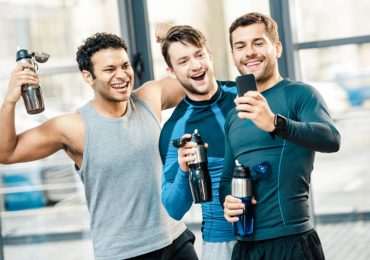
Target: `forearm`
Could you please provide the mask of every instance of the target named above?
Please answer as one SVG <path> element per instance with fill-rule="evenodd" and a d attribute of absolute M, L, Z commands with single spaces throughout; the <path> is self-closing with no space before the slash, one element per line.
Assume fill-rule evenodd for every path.
<path fill-rule="evenodd" d="M 287 130 L 279 134 L 279 135 L 287 140 L 312 150 L 322 152 L 335 152 L 339 150 L 340 146 L 341 137 L 339 133 L 335 127 L 329 123 L 325 122 L 308 122 L 310 123 L 303 122 L 299 122 L 291 120 L 288 120 Z"/>
<path fill-rule="evenodd" d="M 220 180 L 219 193 L 219 200 L 222 207 L 226 196 L 231 194 L 231 181 L 233 177 L 233 174 L 235 165 L 234 163 L 235 159 L 231 149 L 229 143 L 227 136 L 225 136 L 225 155 L 224 159 L 223 172 Z"/>
<path fill-rule="evenodd" d="M 188 178 L 188 174 L 183 172 L 179 168 L 176 175 L 176 176 L 173 182 L 169 181 L 164 181 L 162 187 L 162 202 L 167 211 L 171 217 L 179 221 L 191 207 L 192 203 L 192 198 Z"/>
<path fill-rule="evenodd" d="M 17 140 L 15 125 L 15 103 L 4 100 L 0 112 L 0 127 L 1 131 L 0 140 L 0 162 L 5 163 L 10 154 L 14 151 L 16 146 Z"/>

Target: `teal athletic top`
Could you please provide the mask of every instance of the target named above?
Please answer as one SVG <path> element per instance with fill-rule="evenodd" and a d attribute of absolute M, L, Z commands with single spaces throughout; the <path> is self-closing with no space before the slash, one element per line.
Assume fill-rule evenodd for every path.
<path fill-rule="evenodd" d="M 207 154 L 208 160 L 208 168 L 211 176 L 213 201 L 201 204 L 203 221 L 202 224 L 202 230 L 203 240 L 209 242 L 222 242 L 236 240 L 232 230 L 232 225 L 225 220 L 224 216 L 223 209 L 219 203 L 219 185 L 223 167 L 224 153 L 224 127 L 225 119 L 229 111 L 235 107 L 236 88 L 234 82 L 224 81 L 226 82 L 217 81 L 218 85 L 218 90 L 210 100 L 202 101 L 195 101 L 185 97 L 176 108 L 169 119 L 165 124 L 161 132 L 159 146 L 163 165 L 162 188 L 162 202 L 171 217 L 175 219 L 180 220 L 191 207 L 193 203 L 189 182 L 189 174 L 182 171 L 178 164 L 178 149 L 171 144 L 171 140 L 180 138 L 186 133 L 193 133 L 194 129 L 198 129 L 203 141 L 208 144 Z"/>
<path fill-rule="evenodd" d="M 288 79 L 284 79 L 274 86 L 262 92 L 274 114 L 280 114 L 288 119 L 287 130 L 277 136 L 264 131 L 256 127 L 251 120 L 239 119 L 236 109 L 231 110 L 225 122 L 225 157 L 223 173 L 220 186 L 220 203 L 223 204 L 226 195 L 231 194 L 231 181 L 234 169 L 234 162 L 236 158 L 241 163 L 251 168 L 263 162 L 267 162 L 271 167 L 271 172 L 262 178 L 255 178 L 253 185 L 255 197 L 257 201 L 255 208 L 255 230 L 253 235 L 245 238 L 238 237 L 238 240 L 252 241 L 269 239 L 301 233 L 314 228 L 310 222 L 308 201 L 309 195 L 309 188 L 315 155 L 315 151 L 324 152 L 335 152 L 339 150 L 340 144 L 340 135 L 335 127 L 322 97 L 313 87 L 301 82 L 295 82 Z"/>

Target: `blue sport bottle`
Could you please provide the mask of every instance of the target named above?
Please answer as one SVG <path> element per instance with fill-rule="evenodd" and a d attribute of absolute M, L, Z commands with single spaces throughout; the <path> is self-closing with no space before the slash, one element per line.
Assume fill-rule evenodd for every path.
<path fill-rule="evenodd" d="M 254 226 L 254 213 L 252 201 L 253 195 L 253 191 L 251 173 L 248 167 L 242 165 L 236 159 L 235 166 L 234 175 L 232 181 L 232 196 L 236 197 L 241 199 L 245 206 L 245 208 L 242 214 L 238 216 L 240 221 L 233 223 L 234 233 L 237 237 L 245 237 L 253 234 Z"/>

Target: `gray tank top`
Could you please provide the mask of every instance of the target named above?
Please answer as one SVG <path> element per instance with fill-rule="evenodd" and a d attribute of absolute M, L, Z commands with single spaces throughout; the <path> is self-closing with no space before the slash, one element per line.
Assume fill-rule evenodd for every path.
<path fill-rule="evenodd" d="M 160 197 L 161 191 L 161 178 L 162 168 L 158 146 L 160 127 L 159 123 L 155 115 L 149 107 L 133 93 L 128 101 L 127 113 L 123 117 L 112 119 L 101 116 L 95 111 L 90 102 L 79 109 L 84 121 L 85 134 L 84 139 L 84 152 L 82 165 L 78 172 L 84 184 L 87 204 L 91 217 L 90 224 L 95 257 L 98 260 L 105 260 L 122 259 L 136 256 L 160 249 L 172 243 L 185 229 L 185 225 L 170 218 L 161 203 Z"/>

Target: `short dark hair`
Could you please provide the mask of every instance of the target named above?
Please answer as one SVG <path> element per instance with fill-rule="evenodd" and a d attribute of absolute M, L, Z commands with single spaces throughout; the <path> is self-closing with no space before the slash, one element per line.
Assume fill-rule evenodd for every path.
<path fill-rule="evenodd" d="M 278 27 L 275 21 L 270 17 L 261 13 L 256 12 L 252 12 L 241 16 L 236 19 L 231 25 L 229 29 L 229 39 L 231 48 L 233 47 L 232 44 L 232 34 L 238 27 L 242 27 L 251 25 L 257 23 L 261 24 L 262 22 L 265 26 L 265 28 L 269 38 L 270 38 L 273 43 L 279 41 L 278 28 Z"/>
<path fill-rule="evenodd" d="M 180 42 L 185 45 L 186 43 L 190 44 L 199 48 L 201 48 L 206 45 L 206 40 L 204 35 L 198 30 L 190 26 L 184 25 L 178 25 L 180 26 L 175 26 L 170 29 L 161 44 L 161 51 L 167 65 L 171 68 L 172 68 L 172 66 L 168 52 L 171 43 L 176 42 Z"/>
<path fill-rule="evenodd" d="M 79 46 L 76 55 L 76 60 L 78 64 L 80 71 L 86 70 L 90 72 L 95 79 L 95 76 L 93 70 L 93 66 L 91 61 L 91 57 L 100 50 L 105 49 L 111 48 L 115 49 L 119 49 L 123 48 L 127 53 L 127 46 L 123 39 L 116 35 L 107 33 L 97 33 L 89 37 L 85 40 L 83 45 Z"/>

